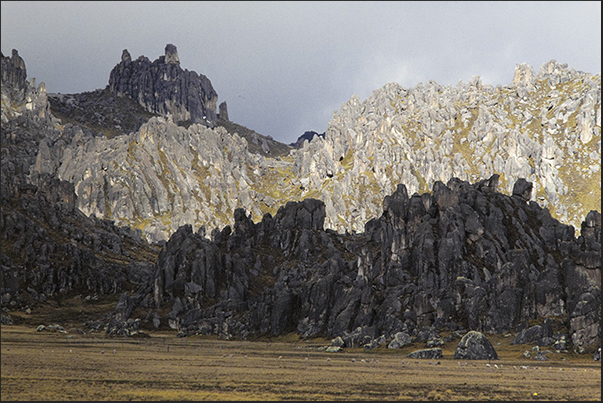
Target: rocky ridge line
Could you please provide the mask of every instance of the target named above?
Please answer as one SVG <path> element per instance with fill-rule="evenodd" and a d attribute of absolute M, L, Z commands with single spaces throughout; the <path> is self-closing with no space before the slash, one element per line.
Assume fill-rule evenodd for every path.
<path fill-rule="evenodd" d="M 232 223 L 232 213 L 237 206 L 247 209 L 257 222 L 265 212 L 275 213 L 278 205 L 290 200 L 314 198 L 324 201 L 327 213 L 325 227 L 340 231 L 362 231 L 365 221 L 379 214 L 381 200 L 395 189 L 396 183 L 406 183 L 410 193 L 428 191 L 435 181 L 446 181 L 453 177 L 474 181 L 500 174 L 501 191 L 511 195 L 513 183 L 522 176 L 534 184 L 533 200 L 549 209 L 553 217 L 572 224 L 579 232 L 581 219 L 591 210 L 600 210 L 600 76 L 577 72 L 553 61 L 542 66 L 538 75 L 526 64 L 517 65 L 512 85 L 492 87 L 482 84 L 478 75 L 467 84 L 460 82 L 456 87 L 442 86 L 432 81 L 407 89 L 393 82 L 376 91 L 363 103 L 355 96 L 335 113 L 324 136 L 315 136 L 295 150 L 279 149 L 255 133 L 247 133 L 233 123 L 223 123 L 230 133 L 227 137 L 217 127 L 213 129 L 185 126 L 186 131 L 175 129 L 167 118 L 149 122 L 153 135 L 130 133 L 128 140 L 112 141 L 94 136 L 73 136 L 78 127 L 68 128 L 60 145 L 53 141 L 40 151 L 41 172 L 56 172 L 59 177 L 75 184 L 78 195 L 78 207 L 87 213 L 111 219 L 117 223 L 143 229 L 148 240 L 166 240 L 181 224 L 190 223 L 195 231 L 203 226 L 210 230 Z M 90 145 L 83 148 L 78 146 L 82 141 Z M 150 133 L 146 126 L 141 132 Z M 149 143 L 137 142 L 147 138 Z"/>

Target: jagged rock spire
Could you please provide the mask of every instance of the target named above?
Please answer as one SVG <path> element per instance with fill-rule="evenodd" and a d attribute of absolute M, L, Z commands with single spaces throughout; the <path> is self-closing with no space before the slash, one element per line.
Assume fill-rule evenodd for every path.
<path fill-rule="evenodd" d="M 167 44 L 165 48 L 165 63 L 168 64 L 180 64 L 176 46 L 172 44 Z"/>
<path fill-rule="evenodd" d="M 13 48 L 12 53 L 12 57 L 6 57 L 2 54 L 2 84 L 9 84 L 17 88 L 22 88 L 26 86 L 26 69 L 24 60 L 20 57 L 17 50 Z"/>
<path fill-rule="evenodd" d="M 122 62 L 127 62 L 131 61 L 131 56 L 127 49 L 124 49 L 122 53 L 122 57 L 121 58 Z"/>
<path fill-rule="evenodd" d="M 175 122 L 186 121 L 203 124 L 210 126 L 215 123 L 218 96 L 209 79 L 205 76 L 192 71 L 181 69 L 176 46 L 168 43 L 165 47 L 165 54 L 152 62 L 147 57 L 142 57 L 132 60 L 127 50 L 123 50 L 121 62 L 114 67 L 110 74 L 109 83 L 109 90 L 114 93 L 129 96 L 150 112 L 157 113 L 166 116 L 171 115 Z"/>
<path fill-rule="evenodd" d="M 225 101 L 223 101 L 223 102 L 219 104 L 219 117 L 225 120 L 229 120 L 227 105 Z"/>

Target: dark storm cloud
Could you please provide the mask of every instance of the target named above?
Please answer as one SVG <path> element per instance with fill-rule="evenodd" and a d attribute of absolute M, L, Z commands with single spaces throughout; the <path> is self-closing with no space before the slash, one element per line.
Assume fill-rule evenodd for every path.
<path fill-rule="evenodd" d="M 454 85 L 460 80 L 467 82 L 474 75 L 480 75 L 484 84 L 510 84 L 516 63 L 527 62 L 537 73 L 541 65 L 552 59 L 581 71 L 601 73 L 601 2 L 207 2 L 2 2 L 2 53 L 9 56 L 14 47 L 25 60 L 29 77 L 46 83 L 49 92 L 73 93 L 93 90 L 107 85 L 110 71 L 120 60 L 122 49 L 128 49 L 134 59 L 142 54 L 153 60 L 163 54 L 167 42 L 177 46 L 182 67 L 208 76 L 218 93 L 220 101 L 227 101 L 232 120 L 283 142 L 292 142 L 306 130 L 324 131 L 333 113 L 355 93 L 363 100 L 386 83 L 394 81 L 408 88 L 432 79 L 440 84 Z"/>

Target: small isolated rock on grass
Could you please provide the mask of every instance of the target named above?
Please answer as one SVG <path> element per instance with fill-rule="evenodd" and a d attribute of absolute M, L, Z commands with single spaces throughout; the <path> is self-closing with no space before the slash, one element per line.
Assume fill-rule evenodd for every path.
<path fill-rule="evenodd" d="M 471 331 L 464 335 L 458 345 L 454 355 L 454 359 L 466 359 L 473 360 L 494 359 L 498 359 L 497 353 L 491 343 L 485 335 L 480 332 L 475 331 Z"/>

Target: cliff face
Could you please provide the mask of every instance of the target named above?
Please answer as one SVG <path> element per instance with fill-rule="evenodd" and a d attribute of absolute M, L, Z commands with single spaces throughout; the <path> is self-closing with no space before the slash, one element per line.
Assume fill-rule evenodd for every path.
<path fill-rule="evenodd" d="M 127 49 L 123 51 L 121 62 L 114 67 L 110 74 L 108 89 L 118 95 L 127 95 L 144 107 L 147 111 L 165 116 L 169 115 L 175 122 L 186 121 L 209 125 L 215 124 L 217 117 L 217 105 L 218 95 L 207 77 L 201 74 L 181 68 L 176 46 L 169 44 L 165 48 L 165 54 L 152 62 L 147 58 L 142 56 L 133 61 Z"/>
<path fill-rule="evenodd" d="M 314 199 L 288 203 L 273 216 L 268 213 L 255 225 L 243 209 L 235 210 L 235 226 L 213 231 L 209 240 L 189 226 L 181 227 L 164 246 L 159 256 L 153 277 L 130 304 L 169 313 L 159 319 L 183 334 L 218 334 L 226 338 L 281 334 L 295 332 L 305 337 L 342 337 L 349 345 L 368 344 L 376 339 L 392 340 L 399 331 L 417 338 L 420 333 L 437 334 L 443 330 L 475 330 L 499 333 L 522 332 L 530 321 L 547 318 L 538 334 L 539 345 L 550 345 L 565 338 L 581 348 L 598 345 L 600 338 L 600 299 L 601 215 L 592 210 L 582 224 L 583 235 L 576 239 L 573 227 L 560 223 L 530 199 L 532 184 L 521 179 L 515 183 L 512 197 L 498 193 L 499 176 L 473 184 L 453 178 L 447 184 L 437 181 L 431 193 L 409 195 L 403 184 L 383 200 L 381 217 L 367 221 L 363 234 L 340 234 L 323 228 L 326 216 L 324 202 Z"/>

